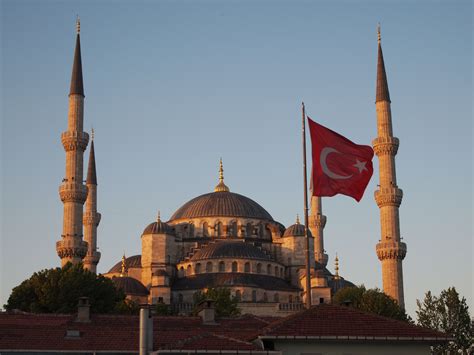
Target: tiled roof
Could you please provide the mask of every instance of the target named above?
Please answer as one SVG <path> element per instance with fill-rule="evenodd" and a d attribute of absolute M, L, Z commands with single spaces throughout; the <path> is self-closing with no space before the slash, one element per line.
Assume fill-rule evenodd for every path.
<path fill-rule="evenodd" d="M 270 260 L 270 256 L 261 249 L 248 242 L 238 241 L 221 241 L 219 242 L 212 243 L 197 250 L 191 258 L 191 260 L 196 261 L 205 259 L 228 258 L 242 258 L 249 259 Z"/>
<path fill-rule="evenodd" d="M 186 203 L 174 213 L 170 220 L 206 217 L 239 217 L 261 219 L 270 221 L 274 221 L 272 217 L 264 208 L 254 201 L 249 198 L 239 194 L 230 192 L 214 192 L 199 196 L 191 200 Z"/>
<path fill-rule="evenodd" d="M 139 338 L 139 316 L 105 315 L 92 315 L 90 323 L 75 322 L 75 315 L 50 315 L 16 314 L 0 313 L 0 351 L 20 349 L 25 350 L 49 350 L 54 351 L 63 350 L 104 351 L 137 351 Z M 259 330 L 269 323 L 265 320 L 252 316 L 245 315 L 237 319 L 219 319 L 217 325 L 204 325 L 199 317 L 154 317 L 154 349 L 194 349 L 217 350 L 260 350 L 251 341 L 257 337 Z M 79 337 L 67 336 L 67 331 L 78 331 Z"/>
<path fill-rule="evenodd" d="M 292 286 L 284 280 L 273 276 L 258 274 L 236 273 L 208 273 L 204 274 L 193 275 L 182 278 L 176 279 L 172 286 L 172 290 L 196 290 L 205 288 L 241 286 L 254 287 L 269 290 L 296 291 L 300 289 Z"/>
<path fill-rule="evenodd" d="M 446 334 L 427 329 L 404 322 L 391 319 L 372 314 L 367 313 L 348 307 L 323 304 L 297 313 L 272 323 L 262 330 L 262 337 L 271 339 L 278 338 L 289 338 L 300 337 L 328 339 L 357 339 L 357 337 L 366 340 L 412 340 L 416 339 L 421 341 L 446 340 L 447 338 Z"/>

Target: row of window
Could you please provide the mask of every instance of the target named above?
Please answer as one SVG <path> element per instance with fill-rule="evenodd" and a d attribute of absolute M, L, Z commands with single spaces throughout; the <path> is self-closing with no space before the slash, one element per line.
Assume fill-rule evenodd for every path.
<path fill-rule="evenodd" d="M 279 277 L 284 277 L 284 271 L 282 267 L 274 266 L 273 268 L 271 264 L 266 264 L 266 275 L 273 275 Z M 239 270 L 238 264 L 235 260 L 231 265 L 231 272 L 240 272 L 251 273 L 251 262 L 245 262 L 243 270 Z M 205 272 L 210 273 L 215 272 L 215 267 L 213 262 L 207 262 L 205 265 Z M 217 272 L 226 272 L 226 264 L 224 261 L 220 261 L 217 265 Z M 203 272 L 203 265 L 200 263 L 196 263 L 194 267 L 194 274 L 199 274 Z M 254 272 L 260 274 L 264 272 L 264 267 L 261 263 L 257 263 L 255 267 Z M 192 266 L 188 264 L 186 271 L 186 275 L 192 275 L 193 273 Z M 179 270 L 181 277 L 185 276 L 184 273 L 184 268 L 182 265 Z"/>
<path fill-rule="evenodd" d="M 221 236 L 225 233 L 226 235 L 231 236 L 237 237 L 238 235 L 247 236 L 256 236 L 271 239 L 272 234 L 268 225 L 260 224 L 247 223 L 246 225 L 240 225 L 240 229 L 236 221 L 234 221 L 225 226 L 222 222 L 216 222 L 213 226 L 208 224 L 209 223 L 205 222 L 201 225 L 202 237 Z M 185 236 L 191 237 L 195 237 L 195 227 L 193 223 L 188 223 L 183 226 L 183 231 Z"/>
<path fill-rule="evenodd" d="M 280 297 L 279 293 L 274 293 L 271 301 L 270 300 L 268 295 L 265 291 L 260 299 L 257 299 L 257 290 L 252 290 L 249 298 L 247 293 L 244 292 L 243 294 L 241 290 L 235 290 L 234 296 L 238 301 L 242 301 L 261 302 L 280 302 Z M 288 303 L 300 303 L 301 301 L 299 296 L 293 297 L 293 295 L 288 295 Z M 178 303 L 184 303 L 184 298 L 182 294 L 178 294 Z"/>

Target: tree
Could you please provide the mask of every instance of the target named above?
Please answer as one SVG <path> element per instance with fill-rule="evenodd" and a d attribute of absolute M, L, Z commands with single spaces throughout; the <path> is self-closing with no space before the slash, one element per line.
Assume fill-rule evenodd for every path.
<path fill-rule="evenodd" d="M 406 313 L 404 309 L 400 307 L 394 299 L 387 295 L 377 288 L 373 289 L 367 289 L 362 285 L 358 287 L 345 287 L 336 292 L 332 301 L 335 304 L 343 305 L 346 304 L 354 308 L 367 312 L 403 321 L 410 321 L 410 317 Z"/>
<path fill-rule="evenodd" d="M 454 338 L 454 341 L 446 345 L 435 347 L 435 352 L 440 354 L 450 351 L 454 351 L 467 354 L 470 348 L 473 344 L 473 338 L 471 330 L 471 321 L 467 304 L 463 296 L 460 300 L 459 295 L 454 287 L 451 287 L 446 290 L 441 291 L 439 298 L 432 295 L 431 291 L 426 292 L 423 302 L 417 300 L 418 311 L 416 311 L 418 324 L 424 327 L 443 332 Z"/>
<path fill-rule="evenodd" d="M 8 310 L 18 309 L 23 311 L 37 313 L 73 313 L 77 312 L 78 300 L 81 297 L 88 297 L 91 305 L 91 312 L 98 313 L 109 313 L 120 310 L 115 308 L 117 304 L 124 301 L 125 297 L 122 291 L 116 289 L 112 281 L 104 276 L 94 274 L 83 268 L 82 264 L 73 265 L 69 263 L 62 268 L 46 269 L 35 273 L 28 279 L 24 281 L 18 286 L 14 288 L 4 308 Z"/>
<path fill-rule="evenodd" d="M 215 301 L 215 309 L 217 317 L 232 317 L 240 315 L 240 310 L 237 305 L 239 300 L 235 297 L 231 296 L 231 291 L 227 288 L 211 288 L 204 292 L 197 291 L 194 296 L 195 311 L 198 304 L 206 299 L 210 299 Z"/>

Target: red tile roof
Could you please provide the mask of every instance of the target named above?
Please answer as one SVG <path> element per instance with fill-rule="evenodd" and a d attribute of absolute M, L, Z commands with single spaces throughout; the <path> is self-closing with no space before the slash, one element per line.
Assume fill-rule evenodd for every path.
<path fill-rule="evenodd" d="M 270 324 L 261 332 L 262 338 L 291 338 L 298 337 L 307 338 L 348 339 L 375 340 L 424 340 L 429 341 L 438 340 L 443 341 L 448 339 L 446 334 L 424 328 L 405 322 L 395 320 L 364 312 L 348 307 L 324 304 L 297 313 Z"/>

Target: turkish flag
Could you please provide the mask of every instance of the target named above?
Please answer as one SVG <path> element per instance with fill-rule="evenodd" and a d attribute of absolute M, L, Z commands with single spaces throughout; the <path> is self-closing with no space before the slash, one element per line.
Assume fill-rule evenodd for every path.
<path fill-rule="evenodd" d="M 362 197 L 364 192 L 373 173 L 372 159 L 374 154 L 373 149 L 369 146 L 356 144 L 339 134 L 313 121 L 308 116 L 308 121 L 312 145 L 312 177 L 313 189 L 312 194 L 315 196 L 333 196 L 337 194 L 342 194 L 353 197 L 359 202 Z"/>

